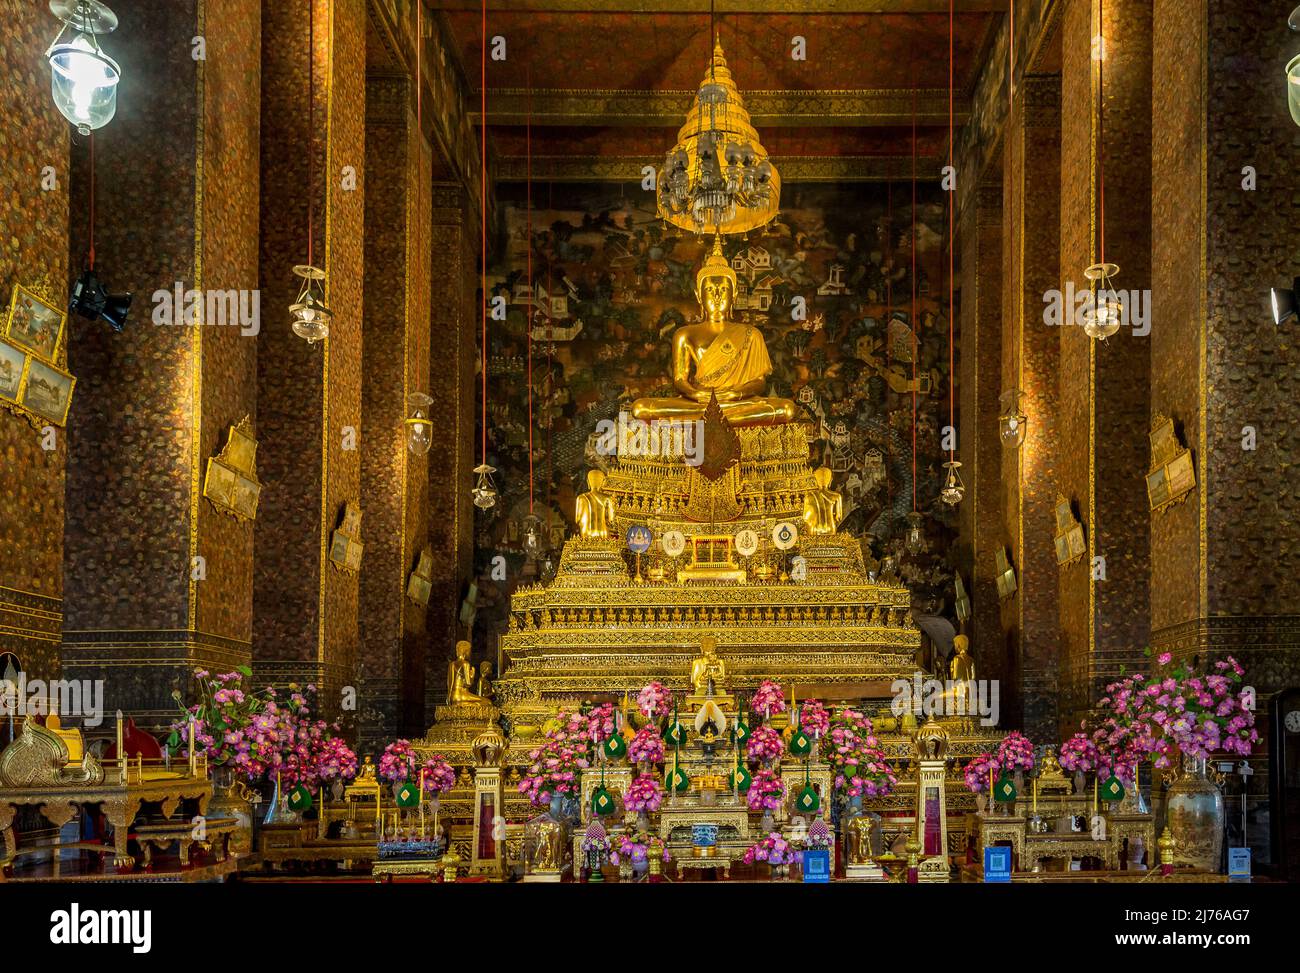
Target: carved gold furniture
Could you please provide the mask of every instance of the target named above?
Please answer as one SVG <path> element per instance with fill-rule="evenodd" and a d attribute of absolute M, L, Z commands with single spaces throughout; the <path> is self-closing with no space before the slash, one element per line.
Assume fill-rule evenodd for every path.
<path fill-rule="evenodd" d="M 17 856 L 52 851 L 52 862 L 57 875 L 60 847 L 99 851 L 98 847 L 79 842 L 22 848 L 16 847 L 14 823 L 19 807 L 39 807 L 41 816 L 60 829 L 90 805 L 100 805 L 113 829 L 113 862 L 120 871 L 129 871 L 136 863 L 128 849 L 133 827 L 143 808 L 157 808 L 162 819 L 170 820 L 188 799 L 202 816 L 213 793 L 206 760 L 197 757 L 172 769 L 159 761 L 122 757 L 105 768 L 84 746 L 79 731 L 63 729 L 56 714 L 49 715 L 44 726 L 29 716 L 24 722 L 21 734 L 0 753 L 0 835 L 5 851 L 0 863 L 10 865 Z"/>

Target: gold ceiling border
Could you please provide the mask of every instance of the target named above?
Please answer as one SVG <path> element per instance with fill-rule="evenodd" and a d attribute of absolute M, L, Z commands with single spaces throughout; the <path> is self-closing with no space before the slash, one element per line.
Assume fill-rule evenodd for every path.
<path fill-rule="evenodd" d="M 835 183 L 850 182 L 884 182 L 911 179 L 911 156 L 782 156 L 780 160 L 783 184 L 817 182 Z M 656 167 L 661 161 L 649 155 L 618 157 L 586 156 L 540 156 L 533 154 L 531 175 L 534 181 L 573 182 L 641 182 L 646 165 Z M 521 156 L 506 156 L 499 159 L 497 177 L 499 182 L 522 182 L 528 179 L 527 160 Z M 918 170 L 938 172 L 942 162 L 937 157 L 918 159 Z"/>

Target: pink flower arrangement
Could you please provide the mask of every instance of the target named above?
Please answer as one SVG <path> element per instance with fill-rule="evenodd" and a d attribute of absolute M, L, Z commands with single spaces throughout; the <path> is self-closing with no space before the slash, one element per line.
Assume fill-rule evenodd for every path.
<path fill-rule="evenodd" d="M 423 766 L 423 791 L 427 794 L 438 794 L 451 790 L 456 784 L 456 775 L 454 767 L 450 765 L 442 754 L 435 754 L 426 760 Z"/>
<path fill-rule="evenodd" d="M 747 755 L 750 763 L 759 762 L 766 763 L 780 758 L 784 748 L 782 737 L 775 729 L 766 725 L 760 725 L 751 732 L 747 745 Z"/>
<path fill-rule="evenodd" d="M 833 787 L 850 798 L 864 796 L 873 798 L 888 795 L 897 784 L 897 776 L 887 760 L 869 719 L 859 711 L 846 707 L 838 712 L 829 720 L 829 728 L 821 744 L 822 756 L 835 772 Z"/>
<path fill-rule="evenodd" d="M 764 768 L 753 775 L 752 783 L 747 794 L 748 806 L 750 810 L 774 811 L 780 807 L 785 793 L 785 786 L 783 780 L 772 771 Z"/>
<path fill-rule="evenodd" d="M 392 783 L 417 782 L 422 768 L 424 772 L 423 792 L 428 794 L 445 792 L 455 786 L 456 774 L 454 769 L 441 754 L 430 755 L 421 765 L 419 755 L 408 739 L 399 739 L 386 746 L 380 757 L 378 771 L 379 777 Z"/>
<path fill-rule="evenodd" d="M 624 804 L 627 809 L 637 813 L 647 813 L 657 811 L 661 805 L 663 797 L 663 790 L 655 776 L 648 774 L 640 774 L 631 782 L 624 795 Z"/>
<path fill-rule="evenodd" d="M 988 753 L 983 753 L 968 762 L 963 772 L 966 785 L 974 793 L 978 794 L 988 791 L 990 786 L 990 778 L 996 779 L 1002 769 L 996 757 Z"/>
<path fill-rule="evenodd" d="M 667 716 L 671 710 L 673 695 L 670 689 L 657 680 L 649 683 L 638 694 L 636 699 L 638 708 L 648 719 L 661 719 Z"/>
<path fill-rule="evenodd" d="M 997 761 L 1001 768 L 1008 771 L 1032 771 L 1035 766 L 1033 745 L 1025 735 L 1018 731 L 1012 731 L 1003 739 L 998 748 L 997 755 Z"/>
<path fill-rule="evenodd" d="M 587 731 L 589 739 L 595 744 L 601 744 L 617 731 L 617 711 L 612 703 L 607 702 L 591 708 L 584 714 L 587 722 Z"/>
<path fill-rule="evenodd" d="M 338 779 L 353 780 L 358 772 L 358 761 L 355 753 L 340 737 L 329 737 L 324 742 L 317 759 L 318 776 L 322 781 Z"/>
<path fill-rule="evenodd" d="M 772 832 L 766 837 L 750 846 L 744 853 L 743 860 L 745 864 L 766 863 L 773 865 L 787 864 L 793 860 L 794 853 L 788 841 L 779 832 Z"/>
<path fill-rule="evenodd" d="M 665 756 L 665 746 L 657 728 L 653 726 L 646 726 L 636 733 L 628 747 L 628 755 L 630 760 L 635 763 L 662 763 Z"/>
<path fill-rule="evenodd" d="M 751 709 L 755 712 L 762 714 L 765 719 L 774 714 L 781 713 L 787 709 L 780 684 L 772 680 L 764 680 L 751 698 Z"/>
<path fill-rule="evenodd" d="M 1108 767 L 1128 769 L 1139 759 L 1150 756 L 1157 767 L 1167 768 L 1182 756 L 1205 760 L 1211 753 L 1223 752 L 1244 756 L 1249 755 L 1259 738 L 1249 694 L 1240 687 L 1244 671 L 1235 658 L 1229 655 L 1204 673 L 1181 664 L 1164 676 L 1135 674 L 1110 684 L 1098 705 L 1108 714 L 1092 739 L 1099 749 L 1101 762 Z M 1156 661 L 1162 668 L 1172 661 L 1170 653 L 1161 653 Z"/>
<path fill-rule="evenodd" d="M 580 792 L 579 780 L 581 772 L 590 766 L 591 743 L 588 722 L 582 714 L 562 710 L 544 725 L 545 732 L 543 742 L 529 753 L 530 767 L 518 786 L 518 792 L 526 795 L 533 806 L 544 807 L 557 795 L 577 797 Z"/>
<path fill-rule="evenodd" d="M 1072 773 L 1081 772 L 1085 773 L 1097 770 L 1099 763 L 1099 755 L 1095 743 L 1083 732 L 1075 734 L 1061 745 L 1059 752 L 1059 764 L 1065 770 Z"/>
<path fill-rule="evenodd" d="M 241 686 L 243 678 L 251 677 L 252 669 L 242 667 L 236 671 L 214 675 L 205 670 L 195 670 L 195 679 L 198 686 L 198 702 L 189 707 L 181 707 L 181 718 L 171 724 L 167 745 L 171 752 L 188 755 L 186 751 L 190 720 L 194 722 L 196 751 L 206 756 L 209 763 L 215 766 L 236 766 L 242 771 L 247 763 L 251 744 L 247 731 L 255 716 L 265 708 L 267 700 L 265 694 L 246 693 Z M 179 705 L 182 699 L 182 693 L 177 689 L 172 695 Z"/>
<path fill-rule="evenodd" d="M 799 718 L 799 727 L 814 739 L 819 739 L 826 734 L 830 727 L 830 714 L 819 700 L 811 699 L 803 702 L 800 707 Z"/>
<path fill-rule="evenodd" d="M 665 863 L 672 859 L 664 842 L 657 836 L 649 835 L 620 835 L 613 843 L 613 849 L 610 854 L 610 864 L 620 865 L 624 859 L 633 863 L 646 861 L 651 854 L 661 857 Z"/>

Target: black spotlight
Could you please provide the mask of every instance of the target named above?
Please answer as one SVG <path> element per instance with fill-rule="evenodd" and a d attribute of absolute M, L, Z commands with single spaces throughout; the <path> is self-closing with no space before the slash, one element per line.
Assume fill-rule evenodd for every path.
<path fill-rule="evenodd" d="M 1295 278 L 1292 289 L 1278 288 L 1271 288 L 1271 305 L 1275 324 L 1279 326 L 1290 319 L 1300 316 L 1300 278 Z"/>
<path fill-rule="evenodd" d="M 92 269 L 86 269 L 74 284 L 69 305 L 70 310 L 91 321 L 103 319 L 114 331 L 119 333 L 123 331 L 132 298 L 131 294 L 114 295 L 106 293 L 105 288 Z"/>

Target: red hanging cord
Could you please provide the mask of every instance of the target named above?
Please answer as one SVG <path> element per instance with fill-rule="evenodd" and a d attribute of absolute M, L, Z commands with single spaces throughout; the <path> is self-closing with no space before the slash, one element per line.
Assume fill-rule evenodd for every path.
<path fill-rule="evenodd" d="M 911 226 L 911 257 L 912 261 L 911 282 L 911 308 L 910 319 L 912 335 L 912 463 L 913 513 L 918 510 L 917 459 L 917 389 L 918 327 L 916 302 L 917 294 L 917 263 L 916 240 L 917 204 L 917 140 L 916 93 L 914 77 L 912 100 L 912 201 Z"/>
<path fill-rule="evenodd" d="M 1098 234 L 1099 262 L 1105 264 L 1105 188 L 1104 165 L 1105 152 L 1104 129 L 1104 62 L 1106 54 L 1104 30 L 1104 0 L 1098 0 L 1098 35 L 1099 43 L 1097 76 L 1098 80 L 1098 140 L 1099 221 Z"/>
<path fill-rule="evenodd" d="M 486 0 L 481 1 L 481 15 L 482 42 L 481 51 L 481 94 L 480 117 L 481 139 L 481 255 L 482 331 L 481 392 L 482 398 L 481 461 L 484 466 L 487 462 L 487 380 L 489 351 L 487 338 L 489 297 L 486 284 L 487 268 L 487 204 L 486 127 L 486 107 L 487 7 Z"/>
<path fill-rule="evenodd" d="M 955 366 L 954 344 L 955 268 L 955 206 L 956 190 L 954 162 L 954 103 L 955 99 L 954 20 L 954 0 L 949 0 L 949 171 L 955 179 L 948 196 L 949 250 L 948 273 L 948 307 L 949 393 L 950 435 L 954 435 L 955 446 Z M 949 450 L 949 461 L 955 460 L 955 448 Z"/>
<path fill-rule="evenodd" d="M 314 139 L 314 12 L 315 0 L 309 0 L 308 59 L 308 100 L 309 104 L 308 129 L 308 176 L 307 180 L 308 202 L 308 251 L 307 262 L 308 266 L 314 266 L 314 154 L 315 150 Z"/>
<path fill-rule="evenodd" d="M 886 260 L 889 270 L 886 275 L 885 348 L 885 360 L 887 369 L 890 363 L 891 355 L 890 327 L 892 319 L 892 284 L 893 262 L 893 227 L 892 180 L 887 183 Z"/>
<path fill-rule="evenodd" d="M 531 155 L 531 111 L 532 105 L 531 70 L 529 65 L 526 74 L 528 93 L 526 137 L 527 170 L 526 193 L 526 230 L 527 276 L 529 294 L 528 315 L 526 323 L 528 403 L 529 472 L 529 513 L 533 513 L 535 492 L 534 483 L 534 448 L 533 444 L 534 428 L 533 399 L 533 349 L 531 335 L 535 294 L 533 285 L 532 234 Z"/>
<path fill-rule="evenodd" d="M 90 170 L 89 177 L 89 196 L 88 259 L 89 269 L 93 270 L 95 261 L 95 192 L 96 174 L 95 159 L 95 136 L 92 130 L 89 139 L 89 166 Z"/>

